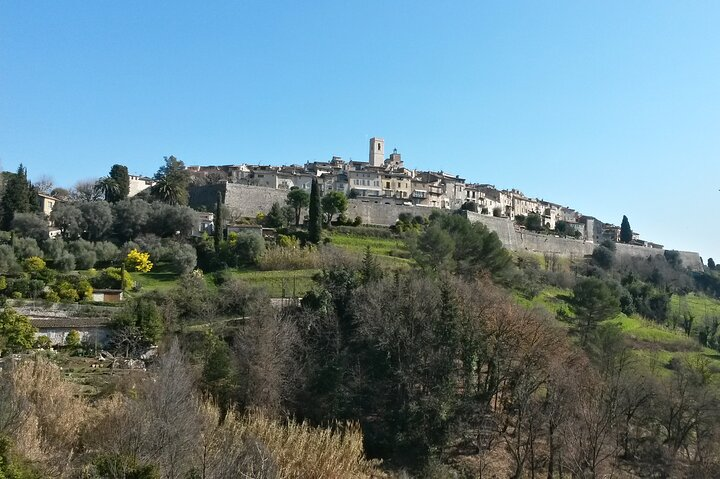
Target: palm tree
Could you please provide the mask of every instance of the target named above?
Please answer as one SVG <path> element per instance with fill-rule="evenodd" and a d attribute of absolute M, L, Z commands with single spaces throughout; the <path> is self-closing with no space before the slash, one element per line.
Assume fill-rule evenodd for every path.
<path fill-rule="evenodd" d="M 106 176 L 99 179 L 95 184 L 94 189 L 96 193 L 103 196 L 108 201 L 115 197 L 119 194 L 120 189 L 119 185 L 115 179 L 109 176 Z"/>

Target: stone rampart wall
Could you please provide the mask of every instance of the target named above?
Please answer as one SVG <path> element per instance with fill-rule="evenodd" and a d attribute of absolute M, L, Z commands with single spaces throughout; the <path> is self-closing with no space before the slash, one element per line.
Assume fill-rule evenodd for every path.
<path fill-rule="evenodd" d="M 534 233 L 518 229 L 511 220 L 465 211 L 466 217 L 473 222 L 480 222 L 496 233 L 505 247 L 514 251 L 556 254 L 573 258 L 581 258 L 591 254 L 596 245 L 586 241 Z M 229 183 L 199 187 L 191 189 L 191 205 L 212 208 L 215 202 L 218 189 L 223 191 L 226 205 L 237 215 L 253 217 L 259 212 L 267 212 L 275 201 L 283 205 L 287 195 L 287 190 Z M 428 217 L 436 208 L 403 205 L 392 199 L 379 198 L 377 199 L 349 199 L 346 215 L 353 219 L 358 216 L 362 219 L 363 224 L 389 226 L 394 224 L 401 213 L 406 213 Z M 617 244 L 617 255 L 647 258 L 651 256 L 664 254 L 664 250 L 631 245 Z M 702 260 L 697 252 L 680 252 L 680 257 L 684 265 L 693 270 L 702 270 Z"/>

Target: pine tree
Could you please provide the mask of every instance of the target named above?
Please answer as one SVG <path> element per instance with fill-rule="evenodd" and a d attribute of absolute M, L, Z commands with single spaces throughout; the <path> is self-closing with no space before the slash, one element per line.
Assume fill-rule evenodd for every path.
<path fill-rule="evenodd" d="M 716 267 L 716 265 L 713 259 L 714 258 L 709 258 L 707 262 L 708 267 L 710 270 L 714 270 Z"/>
<path fill-rule="evenodd" d="M 311 190 L 309 210 L 309 223 L 308 230 L 309 236 L 308 238 L 311 243 L 317 244 L 320 242 L 322 225 L 321 195 L 317 179 L 313 178 Z"/>
<path fill-rule="evenodd" d="M 629 222 L 627 216 L 623 215 L 620 231 L 620 241 L 624 243 L 630 243 L 632 240 L 632 230 Z"/>

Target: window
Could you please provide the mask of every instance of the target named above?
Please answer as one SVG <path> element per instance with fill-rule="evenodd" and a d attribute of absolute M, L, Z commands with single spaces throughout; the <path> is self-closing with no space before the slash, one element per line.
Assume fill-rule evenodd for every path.
<path fill-rule="evenodd" d="M 390 189 L 390 182 L 386 182 L 386 189 Z"/>
<path fill-rule="evenodd" d="M 381 145 L 379 142 L 377 145 L 377 150 L 380 151 L 381 151 Z"/>

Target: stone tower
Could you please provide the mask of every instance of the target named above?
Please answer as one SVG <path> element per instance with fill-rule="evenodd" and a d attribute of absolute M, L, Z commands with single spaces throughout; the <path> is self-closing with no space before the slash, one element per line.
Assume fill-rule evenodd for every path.
<path fill-rule="evenodd" d="M 384 139 L 372 137 L 370 141 L 369 160 L 370 166 L 380 167 L 384 165 L 385 158 L 384 153 Z"/>

